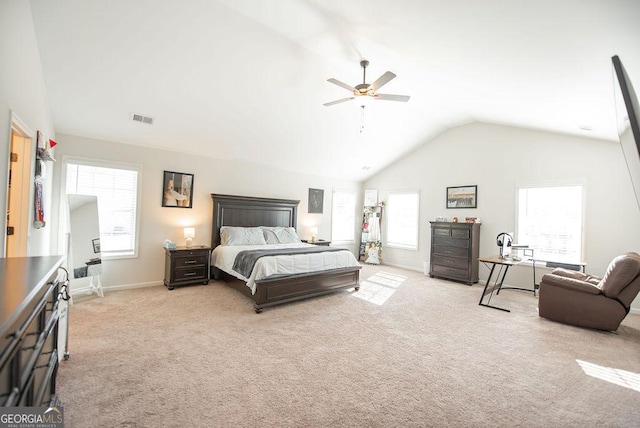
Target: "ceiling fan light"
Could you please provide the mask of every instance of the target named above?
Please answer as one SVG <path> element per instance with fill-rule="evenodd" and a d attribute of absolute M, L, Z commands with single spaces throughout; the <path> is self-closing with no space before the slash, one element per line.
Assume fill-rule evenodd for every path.
<path fill-rule="evenodd" d="M 369 105 L 372 100 L 372 98 L 368 95 L 359 95 L 355 96 L 354 101 L 359 107 L 365 107 Z"/>

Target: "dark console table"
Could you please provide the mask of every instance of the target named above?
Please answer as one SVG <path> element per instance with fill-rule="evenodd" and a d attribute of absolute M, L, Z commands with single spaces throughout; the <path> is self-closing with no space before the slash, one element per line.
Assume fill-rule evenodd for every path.
<path fill-rule="evenodd" d="M 64 259 L 61 255 L 38 257 L 2 258 L 0 264 L 0 406 L 47 406 L 57 403 L 56 390 L 56 377 L 59 359 L 58 345 L 59 303 L 61 297 L 67 290 L 62 290 L 59 278 L 59 269 Z"/>

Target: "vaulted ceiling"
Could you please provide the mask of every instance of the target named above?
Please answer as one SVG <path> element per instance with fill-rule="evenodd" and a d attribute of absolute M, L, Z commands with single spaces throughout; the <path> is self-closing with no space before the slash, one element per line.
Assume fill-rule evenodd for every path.
<path fill-rule="evenodd" d="M 612 140 L 617 140 L 611 56 L 619 55 L 633 82 L 640 86 L 640 2 L 636 0 L 468 0 L 447 2 L 439 0 L 273 0 L 30 0 L 48 95 L 57 132 L 171 150 L 222 159 L 241 159 L 278 168 L 338 178 L 362 180 L 449 128 L 474 120 Z M 398 75 L 379 92 L 412 96 L 408 103 L 376 100 L 363 110 L 351 101 L 325 108 L 323 103 L 350 96 L 345 89 L 327 82 L 332 77 L 351 85 L 362 83 L 361 59 L 368 59 L 367 84 L 388 70 Z M 130 120 L 134 113 L 154 118 L 152 126 Z"/>

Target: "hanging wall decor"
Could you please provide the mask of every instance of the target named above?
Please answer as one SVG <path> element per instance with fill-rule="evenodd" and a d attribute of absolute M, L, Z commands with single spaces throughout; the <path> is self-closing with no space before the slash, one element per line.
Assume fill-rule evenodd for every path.
<path fill-rule="evenodd" d="M 170 171 L 164 171 L 162 207 L 169 207 L 192 208 L 193 204 L 193 195 L 194 175 L 190 174 Z"/>
<path fill-rule="evenodd" d="M 447 187 L 447 195 L 446 208 L 477 208 L 477 185 L 472 185 L 468 186 Z"/>
<path fill-rule="evenodd" d="M 317 189 L 309 188 L 308 213 L 314 213 L 323 214 L 323 197 L 324 189 Z"/>

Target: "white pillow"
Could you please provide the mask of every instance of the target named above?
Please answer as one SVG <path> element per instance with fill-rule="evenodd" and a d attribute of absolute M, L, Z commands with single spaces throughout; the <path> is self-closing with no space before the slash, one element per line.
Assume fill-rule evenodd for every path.
<path fill-rule="evenodd" d="M 267 244 L 281 244 L 296 243 L 301 242 L 299 238 L 296 233 L 295 228 L 291 227 L 265 227 L 261 227 Z"/>
<path fill-rule="evenodd" d="M 261 227 L 239 227 L 223 226 L 220 231 L 221 241 L 221 245 L 231 246 L 246 245 L 264 245 L 266 244 Z"/>

